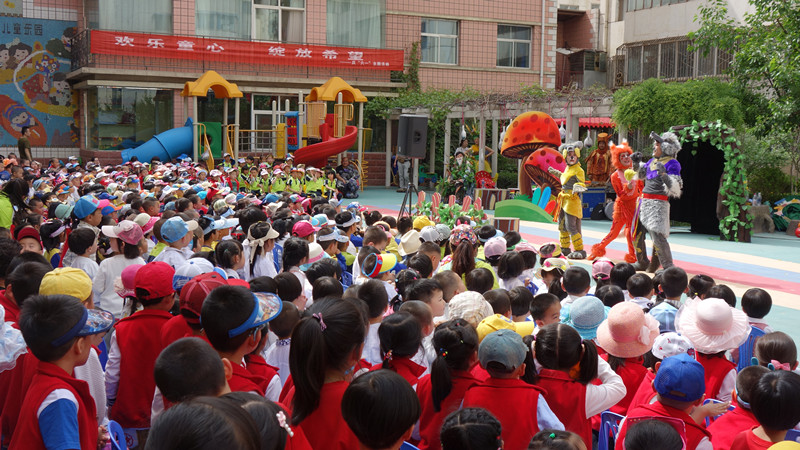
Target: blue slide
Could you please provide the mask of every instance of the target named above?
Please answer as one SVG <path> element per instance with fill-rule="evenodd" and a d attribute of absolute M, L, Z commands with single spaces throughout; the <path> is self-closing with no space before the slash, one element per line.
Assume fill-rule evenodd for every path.
<path fill-rule="evenodd" d="M 149 163 L 153 157 L 157 157 L 163 162 L 167 162 L 172 160 L 183 154 L 191 155 L 193 152 L 193 144 L 192 119 L 188 118 L 184 126 L 168 130 L 155 136 L 143 144 L 135 148 L 121 151 L 123 163 L 128 162 L 133 156 L 137 157 L 139 161 Z"/>

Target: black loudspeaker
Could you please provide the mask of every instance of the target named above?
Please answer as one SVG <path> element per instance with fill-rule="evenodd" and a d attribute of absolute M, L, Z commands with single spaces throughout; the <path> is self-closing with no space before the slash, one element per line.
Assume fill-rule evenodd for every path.
<path fill-rule="evenodd" d="M 427 133 L 428 117 L 420 115 L 400 115 L 399 120 L 397 144 L 398 151 L 398 155 L 410 158 L 425 158 L 426 154 Z"/>

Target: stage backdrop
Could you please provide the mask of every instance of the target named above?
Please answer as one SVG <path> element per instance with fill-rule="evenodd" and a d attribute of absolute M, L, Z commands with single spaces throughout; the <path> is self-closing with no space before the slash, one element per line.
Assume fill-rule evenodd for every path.
<path fill-rule="evenodd" d="M 67 84 L 66 75 L 70 69 L 70 43 L 75 31 L 75 22 L 44 20 L 13 17 L 0 17 L 0 127 L 0 146 L 16 145 L 23 126 L 31 127 L 32 134 L 30 138 L 32 146 L 78 147 L 78 120 L 77 97 Z"/>

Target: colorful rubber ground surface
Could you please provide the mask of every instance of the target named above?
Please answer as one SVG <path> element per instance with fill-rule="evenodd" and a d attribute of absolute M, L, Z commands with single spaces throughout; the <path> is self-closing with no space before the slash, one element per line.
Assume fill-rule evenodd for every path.
<path fill-rule="evenodd" d="M 676 228 L 669 238 L 675 262 L 691 275 L 698 274 L 707 274 L 722 284 L 730 286 L 739 298 L 749 287 L 760 287 L 769 291 L 773 299 L 773 307 L 766 319 L 773 328 L 788 333 L 796 342 L 800 342 L 800 239 L 781 233 L 755 235 L 752 243 L 721 242 L 716 236 L 692 234 L 686 229 Z M 371 188 L 364 191 L 358 201 L 363 205 L 379 210 L 385 214 L 397 214 L 404 194 L 381 188 Z M 521 221 L 520 232 L 525 239 L 536 244 L 558 240 L 556 224 Z M 587 248 L 601 240 L 610 228 L 611 222 L 584 220 L 583 225 L 583 237 Z M 615 261 L 621 261 L 627 246 L 621 237 L 608 246 L 608 257 Z M 589 269 L 589 262 L 578 262 Z M 648 250 L 653 243 L 648 240 Z"/>

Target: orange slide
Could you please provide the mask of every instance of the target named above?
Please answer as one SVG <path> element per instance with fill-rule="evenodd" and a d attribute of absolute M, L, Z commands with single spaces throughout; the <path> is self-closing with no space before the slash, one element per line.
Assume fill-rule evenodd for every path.
<path fill-rule="evenodd" d="M 294 163 L 310 165 L 319 168 L 326 167 L 328 158 L 338 154 L 352 147 L 356 143 L 357 139 L 358 130 L 356 126 L 346 126 L 344 135 L 338 138 L 332 137 L 333 133 L 334 114 L 327 114 L 325 123 L 320 126 L 320 134 L 322 142 L 306 146 L 294 152 Z"/>

